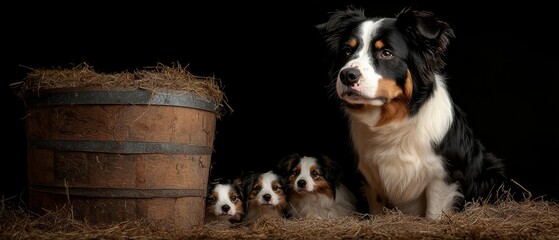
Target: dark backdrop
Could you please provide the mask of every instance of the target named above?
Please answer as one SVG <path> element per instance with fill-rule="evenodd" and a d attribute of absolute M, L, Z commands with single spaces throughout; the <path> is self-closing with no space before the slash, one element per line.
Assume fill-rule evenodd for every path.
<path fill-rule="evenodd" d="M 349 3 L 367 8 L 366 13 L 372 16 L 392 16 L 411 3 L 374 1 L 325 3 L 321 1 L 262 1 L 258 3 L 219 3 L 212 0 L 187 3 L 155 2 L 149 4 L 119 5 L 91 3 L 82 5 L 21 3 L 2 9 L 2 40 L 4 107 L 3 135 L 5 148 L 0 167 L 1 194 L 5 197 L 26 195 L 26 145 L 23 126 L 24 108 L 22 101 L 15 96 L 8 85 L 25 77 L 28 68 L 66 67 L 85 62 L 101 72 L 131 71 L 159 63 L 168 64 L 179 63 L 196 75 L 219 77 L 228 104 L 234 109 L 218 120 L 212 177 L 235 177 L 243 171 L 269 169 L 281 158 L 291 152 L 321 151 L 341 162 L 351 186 L 356 187 L 353 162 L 347 135 L 346 121 L 336 98 L 329 90 L 325 67 L 322 41 L 313 26 L 327 20 L 328 12 L 345 7 Z M 556 22 L 549 6 L 512 5 L 491 7 L 481 4 L 452 2 L 447 4 L 415 4 L 416 8 L 432 11 L 451 24 L 457 37 L 451 44 L 447 59 L 448 86 L 455 102 L 465 110 L 474 132 L 483 142 L 487 149 L 506 160 L 510 176 L 536 196 L 559 198 L 558 122 L 555 116 L 558 112 L 558 91 Z"/>

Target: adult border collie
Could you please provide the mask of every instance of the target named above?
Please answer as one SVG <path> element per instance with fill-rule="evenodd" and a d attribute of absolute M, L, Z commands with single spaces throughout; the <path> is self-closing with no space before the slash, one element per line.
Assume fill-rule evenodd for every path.
<path fill-rule="evenodd" d="M 432 12 L 404 9 L 393 18 L 385 17 L 370 18 L 365 16 L 364 10 L 350 7 L 346 10 L 335 11 L 327 22 L 317 26 L 323 35 L 329 52 L 330 76 L 335 82 L 335 91 L 343 103 L 348 117 L 352 143 L 358 159 L 358 168 L 367 184 L 364 191 L 371 213 L 381 213 L 384 207 L 395 207 L 405 213 L 417 214 L 433 219 L 439 219 L 441 215 L 461 208 L 464 201 L 488 197 L 505 179 L 503 162 L 486 151 L 483 145 L 476 139 L 467 124 L 463 113 L 452 101 L 445 83 L 445 77 L 442 72 L 445 65 L 443 57 L 454 34 L 449 24 L 440 20 Z"/>

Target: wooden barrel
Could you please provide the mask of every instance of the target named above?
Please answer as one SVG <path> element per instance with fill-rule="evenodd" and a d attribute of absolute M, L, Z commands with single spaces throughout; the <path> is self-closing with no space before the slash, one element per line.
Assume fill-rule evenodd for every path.
<path fill-rule="evenodd" d="M 206 191 L 216 124 L 216 103 L 199 98 L 191 93 L 172 90 L 154 91 L 126 89 L 69 88 L 44 91 L 26 96 L 27 109 L 26 126 L 28 142 L 28 173 L 29 201 L 31 210 L 37 212 L 71 206 L 75 217 L 93 223 L 112 223 L 130 220 L 146 220 L 159 224 L 181 228 L 189 228 L 203 223 Z"/>

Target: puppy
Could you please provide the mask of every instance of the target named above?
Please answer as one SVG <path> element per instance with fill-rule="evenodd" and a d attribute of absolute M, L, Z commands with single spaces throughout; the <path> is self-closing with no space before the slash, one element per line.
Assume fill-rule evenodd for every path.
<path fill-rule="evenodd" d="M 209 183 L 208 194 L 206 198 L 205 219 L 205 223 L 220 224 L 228 226 L 233 223 L 239 222 L 244 214 L 243 207 L 241 183 L 241 179 L 237 179 L 232 183 L 226 181 Z"/>
<path fill-rule="evenodd" d="M 301 157 L 296 153 L 280 160 L 279 166 L 288 185 L 288 201 L 290 205 L 288 208 L 288 216 L 298 218 L 306 218 L 310 217 L 321 218 L 333 218 L 350 215 L 356 211 L 356 197 L 346 186 L 341 183 L 341 174 L 340 169 L 336 162 L 325 156 L 320 155 L 316 156 L 305 156 Z"/>
<path fill-rule="evenodd" d="M 284 181 L 280 176 L 272 171 L 269 171 L 264 173 L 252 173 L 243 178 L 243 185 L 244 189 L 247 194 L 246 201 L 246 208 L 247 214 L 243 221 L 247 221 L 252 222 L 261 218 L 279 218 L 284 217 L 287 205 L 286 197 L 284 189 Z"/>
<path fill-rule="evenodd" d="M 461 209 L 465 200 L 486 198 L 505 181 L 503 161 L 487 151 L 468 126 L 464 114 L 453 102 L 447 89 L 443 72 L 445 64 L 443 57 L 454 34 L 450 26 L 430 12 L 405 9 L 394 17 L 367 17 L 362 9 L 349 8 L 345 10 L 334 12 L 326 23 L 317 26 L 327 44 L 330 76 L 335 86 L 335 91 L 342 103 L 348 118 L 351 138 L 358 160 L 358 168 L 367 182 L 366 193 L 371 213 L 379 213 L 387 206 L 393 206 L 405 213 L 416 214 L 438 220 L 442 214 Z"/>

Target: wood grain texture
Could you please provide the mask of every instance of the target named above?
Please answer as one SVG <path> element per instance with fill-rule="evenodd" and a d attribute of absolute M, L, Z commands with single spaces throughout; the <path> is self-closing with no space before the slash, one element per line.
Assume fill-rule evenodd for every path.
<path fill-rule="evenodd" d="M 41 106 L 27 109 L 26 127 L 28 143 L 28 175 L 30 206 L 33 211 L 40 213 L 50 209 L 56 209 L 68 204 L 72 206 L 76 218 L 86 220 L 92 223 L 112 223 L 124 221 L 145 219 L 157 224 L 181 228 L 185 228 L 203 223 L 206 192 L 212 153 L 188 152 L 124 153 L 108 149 L 98 152 L 73 148 L 51 147 L 47 145 L 38 146 L 30 143 L 37 142 L 77 143 L 97 141 L 101 143 L 145 143 L 160 143 L 164 146 L 199 146 L 213 149 L 216 123 L 216 113 L 198 109 L 184 107 L 157 105 L 118 105 L 67 105 Z"/>

